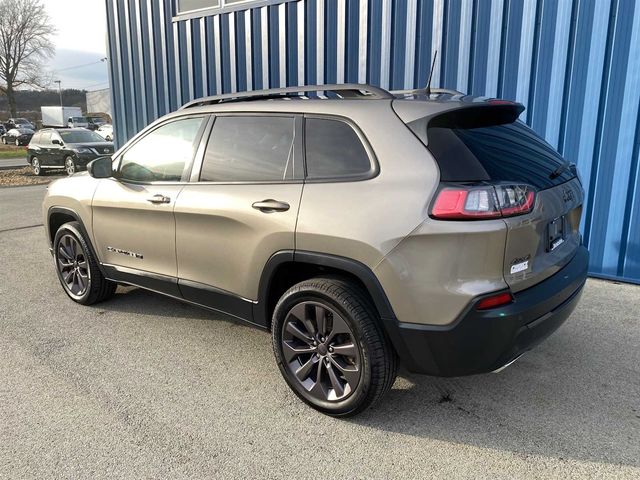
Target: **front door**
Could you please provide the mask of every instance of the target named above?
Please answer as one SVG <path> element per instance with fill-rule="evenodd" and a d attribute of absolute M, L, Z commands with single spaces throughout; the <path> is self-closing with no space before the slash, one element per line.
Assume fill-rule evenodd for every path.
<path fill-rule="evenodd" d="M 101 180 L 93 198 L 93 233 L 98 255 L 111 276 L 118 280 L 137 284 L 151 289 L 178 296 L 175 239 L 175 220 L 173 211 L 178 196 L 184 185 L 206 118 L 199 116 L 171 120 L 150 131 L 120 155 L 116 160 L 116 172 L 114 178 Z"/>
<path fill-rule="evenodd" d="M 216 116 L 200 169 L 195 167 L 191 181 L 181 192 L 175 205 L 176 227 L 176 247 L 180 288 L 186 299 L 250 320 L 253 301 L 257 300 L 260 276 L 269 257 L 278 250 L 294 250 L 295 226 L 303 187 L 300 136 L 296 134 L 297 117 L 293 115 L 244 115 Z"/>

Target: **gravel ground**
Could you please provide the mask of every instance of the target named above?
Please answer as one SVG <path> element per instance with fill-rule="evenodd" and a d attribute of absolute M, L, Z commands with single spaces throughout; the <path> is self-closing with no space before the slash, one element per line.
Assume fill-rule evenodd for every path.
<path fill-rule="evenodd" d="M 576 312 L 557 333 L 502 373 L 451 379 L 402 374 L 383 403 L 355 419 L 337 420 L 322 415 L 303 405 L 286 387 L 273 361 L 269 335 L 259 330 L 218 318 L 215 314 L 135 288 L 120 288 L 114 299 L 90 308 L 71 303 L 57 282 L 41 225 L 39 206 L 44 189 L 40 187 L 0 189 L 0 249 L 3 259 L 0 271 L 0 478 L 298 478 L 424 478 L 436 476 L 455 478 L 640 478 L 640 287 L 590 279 Z M 17 204 L 24 205 L 19 216 L 12 212 Z"/>
<path fill-rule="evenodd" d="M 53 172 L 44 171 L 42 176 L 36 176 L 29 165 L 25 167 L 10 169 L 0 169 L 0 187 L 13 186 L 23 186 L 47 184 L 58 178 L 62 178 L 64 175 L 60 169 Z"/>

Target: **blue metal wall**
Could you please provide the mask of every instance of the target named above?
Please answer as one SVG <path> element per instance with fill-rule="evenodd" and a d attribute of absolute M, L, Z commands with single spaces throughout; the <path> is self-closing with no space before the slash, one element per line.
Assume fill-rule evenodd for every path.
<path fill-rule="evenodd" d="M 174 21 L 172 0 L 106 0 L 107 9 L 114 120 L 119 144 L 153 120 L 195 97 L 216 93 L 310 83 L 365 82 L 396 89 L 425 86 L 433 51 L 439 51 L 432 85 L 457 89 L 465 92 L 517 100 L 527 107 L 523 118 L 581 170 L 588 196 L 585 210 L 584 235 L 591 252 L 591 273 L 640 283 L 640 195 L 638 167 L 640 136 L 640 5 L 631 0 L 300 0 L 206 17 Z"/>

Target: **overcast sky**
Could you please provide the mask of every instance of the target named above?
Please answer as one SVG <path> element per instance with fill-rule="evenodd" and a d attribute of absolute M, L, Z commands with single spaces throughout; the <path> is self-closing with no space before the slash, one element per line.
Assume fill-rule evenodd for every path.
<path fill-rule="evenodd" d="M 42 0 L 45 6 L 52 22 L 58 31 L 53 41 L 56 48 L 56 55 L 49 64 L 50 78 L 62 80 L 62 88 L 78 88 L 90 90 L 96 90 L 108 87 L 107 65 L 99 59 L 106 57 L 106 17 L 104 0 Z M 57 88 L 57 83 L 52 86 Z"/>

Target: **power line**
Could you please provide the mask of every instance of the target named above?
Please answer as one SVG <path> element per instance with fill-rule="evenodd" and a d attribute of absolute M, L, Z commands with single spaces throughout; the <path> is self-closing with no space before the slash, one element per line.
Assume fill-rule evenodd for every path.
<path fill-rule="evenodd" d="M 95 65 L 100 63 L 104 63 L 107 59 L 107 57 L 104 57 L 100 59 L 100 60 L 84 64 L 67 67 L 60 69 L 54 69 L 53 72 L 57 72 L 55 73 L 71 70 L 85 67 Z"/>

